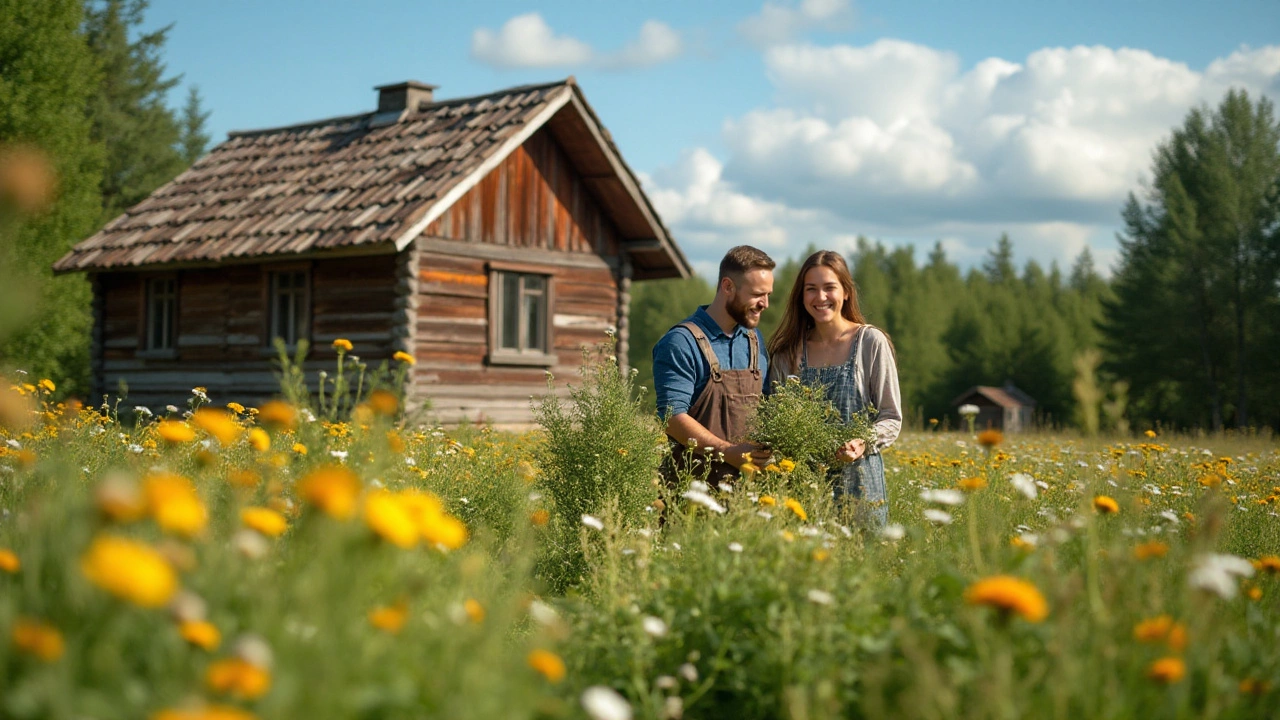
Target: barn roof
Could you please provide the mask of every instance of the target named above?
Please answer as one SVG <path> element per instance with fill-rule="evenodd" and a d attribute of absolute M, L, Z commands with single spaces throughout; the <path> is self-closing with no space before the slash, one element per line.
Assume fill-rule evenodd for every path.
<path fill-rule="evenodd" d="M 572 77 L 560 82 L 512 88 L 482 96 L 422 103 L 401 113 L 371 112 L 279 128 L 235 133 L 187 170 L 76 246 L 53 266 L 56 271 L 119 270 L 170 264 L 207 264 L 268 256 L 308 254 L 354 248 L 403 249 L 446 209 L 541 127 L 549 128 L 619 231 L 639 279 L 690 276 L 690 267 Z"/>
<path fill-rule="evenodd" d="M 1032 398 L 1016 387 L 1009 385 L 1004 388 L 989 386 L 975 386 L 966 391 L 953 400 L 952 405 L 959 405 L 969 400 L 976 394 L 1002 407 L 1007 408 L 1034 407 L 1036 403 Z"/>

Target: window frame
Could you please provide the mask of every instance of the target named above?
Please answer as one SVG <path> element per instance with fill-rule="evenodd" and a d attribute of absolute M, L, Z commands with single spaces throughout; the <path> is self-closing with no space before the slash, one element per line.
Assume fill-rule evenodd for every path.
<path fill-rule="evenodd" d="M 264 353 L 270 355 L 276 354 L 275 338 L 280 337 L 275 332 L 277 321 L 276 316 L 278 280 L 281 276 L 298 274 L 302 276 L 301 287 L 292 289 L 300 294 L 302 323 L 303 327 L 297 329 L 296 336 L 291 343 L 285 338 L 287 351 L 292 354 L 296 352 L 298 340 L 307 340 L 309 353 L 314 319 L 313 314 L 312 289 L 313 275 L 310 263 L 289 263 L 263 266 L 263 291 L 265 310 L 263 321 Z"/>
<path fill-rule="evenodd" d="M 176 272 L 141 274 L 140 315 L 137 357 L 145 359 L 173 359 L 177 357 L 179 337 L 180 300 L 181 292 L 179 277 Z M 170 299 L 170 315 L 168 319 L 168 333 L 169 345 L 165 347 L 157 347 L 152 345 L 154 285 L 162 282 L 172 283 L 172 295 Z"/>
<path fill-rule="evenodd" d="M 491 365 L 512 365 L 546 367 L 554 366 L 558 360 L 555 350 L 554 323 L 555 289 L 555 274 L 552 268 L 518 263 L 489 262 L 488 317 L 489 326 L 488 339 L 489 346 L 488 361 Z M 523 278 L 531 276 L 542 278 L 545 284 L 541 293 L 544 300 L 541 333 L 545 344 L 538 348 L 511 348 L 502 346 L 502 324 L 505 317 L 505 298 L 504 280 L 509 274 L 521 278 L 519 294 L 522 300 L 526 293 L 523 288 Z M 520 323 L 517 331 L 522 343 L 527 340 L 526 316 L 523 311 L 523 302 L 518 302 Z"/>

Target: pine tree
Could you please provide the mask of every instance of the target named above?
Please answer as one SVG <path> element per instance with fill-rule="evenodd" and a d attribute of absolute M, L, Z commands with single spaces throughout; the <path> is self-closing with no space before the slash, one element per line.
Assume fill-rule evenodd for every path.
<path fill-rule="evenodd" d="M 206 152 L 211 138 L 206 131 L 206 123 L 211 113 L 204 110 L 198 88 L 192 85 L 189 90 L 187 102 L 184 107 L 181 119 L 181 135 L 179 143 L 183 160 L 187 165 L 191 165 Z"/>
<path fill-rule="evenodd" d="M 53 204 L 40 214 L 21 218 L 0 229 L 0 267 L 7 266 L 28 284 L 32 298 L 22 298 L 40 322 L 30 323 L 10 337 L 0 339 L 0 360 L 39 377 L 50 377 L 65 392 L 84 392 L 88 372 L 89 286 L 82 275 L 53 278 L 50 265 L 75 242 L 92 232 L 102 212 L 98 192 L 102 168 L 102 148 L 92 137 L 91 126 L 83 111 L 99 84 L 99 70 L 80 30 L 84 10 L 79 0 L 0 0 L 0 147 L 25 145 L 38 149 L 50 160 L 58 184 Z M 4 307 L 5 315 L 18 309 Z"/>

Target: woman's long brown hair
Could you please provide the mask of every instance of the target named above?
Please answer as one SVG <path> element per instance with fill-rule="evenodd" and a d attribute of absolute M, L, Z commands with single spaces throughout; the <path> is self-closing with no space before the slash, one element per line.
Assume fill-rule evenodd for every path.
<path fill-rule="evenodd" d="M 770 357 L 785 357 L 793 371 L 797 370 L 799 351 L 802 341 L 816 323 L 805 308 L 803 299 L 805 278 L 809 270 L 819 266 L 827 267 L 835 273 L 846 295 L 840 314 L 846 319 L 859 325 L 867 323 L 859 308 L 856 288 L 845 260 L 838 252 L 823 250 L 814 253 L 807 258 L 801 267 L 791 290 L 781 323 L 767 343 L 767 349 Z"/>

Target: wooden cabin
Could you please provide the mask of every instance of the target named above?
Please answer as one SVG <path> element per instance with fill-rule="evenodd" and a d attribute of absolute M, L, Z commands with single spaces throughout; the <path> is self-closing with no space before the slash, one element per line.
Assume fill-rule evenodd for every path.
<path fill-rule="evenodd" d="M 970 404 L 977 406 L 979 411 L 974 420 L 974 427 L 979 430 L 991 428 L 1007 432 L 1018 432 L 1031 429 L 1033 425 L 1036 401 L 1008 381 L 1003 387 L 985 386 L 975 386 L 967 390 L 952 401 L 952 408 L 957 411 L 960 406 Z M 967 427 L 965 419 L 957 415 L 960 419 L 958 427 Z"/>
<path fill-rule="evenodd" d="M 93 287 L 93 398 L 126 391 L 128 405 L 182 404 L 195 386 L 204 386 L 213 403 L 255 403 L 277 393 L 274 340 L 310 343 L 304 366 L 313 388 L 320 371 L 334 369 L 333 341 L 343 337 L 355 344 L 352 353 L 373 366 L 403 350 L 416 359 L 405 394 L 412 405 L 427 401 L 439 422 L 485 421 L 508 426 L 531 422 L 529 396 L 544 393 L 549 370 L 560 387 L 577 376 L 583 346 L 605 341 L 607 329 L 616 330 L 618 359 L 627 357 L 629 292 L 632 281 L 690 276 L 690 267 L 573 78 L 561 82 L 513 88 L 478 97 L 435 101 L 431 84 L 408 82 L 379 87 L 376 111 L 267 130 L 236 132 L 181 175 L 77 245 L 54 265 L 57 272 L 86 272 Z"/>

